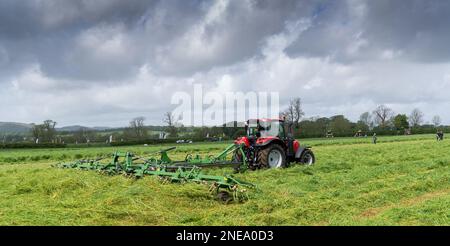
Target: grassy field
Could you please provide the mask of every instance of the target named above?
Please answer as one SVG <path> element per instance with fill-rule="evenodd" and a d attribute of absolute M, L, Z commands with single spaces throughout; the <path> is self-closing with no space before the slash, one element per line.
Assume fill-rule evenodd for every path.
<path fill-rule="evenodd" d="M 210 198 L 206 186 L 193 184 L 163 184 L 154 177 L 148 177 L 138 180 L 129 179 L 121 176 L 104 176 L 94 172 L 51 168 L 51 164 L 63 161 L 106 155 L 117 149 L 129 150 L 141 155 L 153 152 L 167 146 L 145 146 L 122 147 L 13 150 L 0 150 L 0 225 L 7 225 L 450 225 L 450 140 L 436 142 L 433 135 L 419 135 L 415 136 L 379 137 L 379 145 L 370 144 L 370 138 L 309 139 L 301 142 L 312 146 L 317 159 L 316 165 L 310 167 L 296 166 L 285 169 L 256 171 L 235 175 L 240 178 L 257 184 L 261 191 L 251 192 L 249 201 L 242 204 L 223 204 Z M 176 159 L 183 159 L 188 152 L 208 154 L 220 152 L 228 143 L 200 143 L 180 146 L 169 154 Z M 231 169 L 215 169 L 207 172 L 218 174 L 231 173 Z"/>

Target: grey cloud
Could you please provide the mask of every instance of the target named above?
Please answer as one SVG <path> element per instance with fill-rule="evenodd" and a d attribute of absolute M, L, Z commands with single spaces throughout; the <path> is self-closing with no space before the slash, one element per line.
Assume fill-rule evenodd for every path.
<path fill-rule="evenodd" d="M 450 60 L 450 51 L 447 47 L 450 42 L 450 34 L 449 29 L 450 17 L 449 13 L 450 9 L 450 2 L 445 0 L 427 1 L 414 0 L 410 1 L 368 1 L 368 11 L 365 36 L 379 46 L 394 49 L 399 49 L 404 51 L 406 57 L 421 62 L 442 62 Z"/>
<path fill-rule="evenodd" d="M 314 1 L 286 1 L 280 2 L 263 0 L 257 1 L 230 1 L 220 15 L 215 17 L 211 10 L 212 4 L 220 5 L 221 1 L 78 1 L 10 1 L 2 2 L 0 8 L 0 42 L 17 56 L 10 64 L 22 68 L 32 63 L 38 63 L 45 74 L 58 78 L 70 78 L 89 81 L 100 80 L 117 81 L 135 74 L 138 68 L 148 62 L 157 73 L 164 75 L 186 75 L 220 66 L 228 65 L 253 56 L 259 52 L 261 41 L 266 37 L 282 31 L 286 21 L 293 20 L 303 16 L 311 15 L 316 5 Z M 99 36 L 99 45 L 121 35 L 128 40 L 124 45 L 127 49 L 126 56 L 117 57 L 98 54 L 95 47 L 84 47 L 79 44 L 80 38 L 88 33 Z M 201 42 L 200 47 L 191 42 Z M 124 28 L 114 30 L 118 25 Z M 218 18 L 211 22 L 208 18 Z"/>
<path fill-rule="evenodd" d="M 379 1 L 335 1 L 323 6 L 314 23 L 313 27 L 286 50 L 291 56 L 309 56 L 314 57 L 329 56 L 340 62 L 357 62 L 363 60 L 369 60 L 378 59 L 383 56 L 383 52 L 398 51 L 398 58 L 420 62 L 445 62 L 450 60 L 450 50 L 446 47 L 450 40 L 450 32 L 448 32 L 450 2 L 445 0 L 427 1 L 418 0 L 404 1 L 397 1 L 381 0 Z M 358 49 L 350 52 L 352 47 Z"/>
<path fill-rule="evenodd" d="M 356 118 L 362 110 L 369 111 L 377 104 L 390 104 L 398 111 L 418 106 L 435 114 L 450 102 L 445 92 L 449 90 L 450 34 L 448 30 L 450 2 L 441 0 L 427 1 L 348 0 L 344 1 L 246 0 L 215 1 L 199 0 L 185 1 L 95 0 L 74 0 L 20 1 L 6 0 L 0 2 L 0 86 L 1 115 L 19 121 L 37 121 L 50 118 L 70 124 L 84 118 L 85 122 L 124 124 L 133 114 L 142 114 L 148 118 L 170 109 L 170 93 L 174 90 L 191 90 L 190 83 L 202 83 L 209 89 L 259 90 L 280 91 L 283 105 L 293 96 L 302 96 L 308 115 L 344 113 Z M 289 25 L 303 19 L 308 20 L 310 25 L 297 35 L 289 38 Z M 159 118 L 151 123 L 160 124 Z"/>
<path fill-rule="evenodd" d="M 48 0 L 44 1 L 36 0 L 25 1 L 5 0 L 0 3 L 0 31 L 3 38 L 12 39 L 17 39 L 32 38 L 35 36 L 43 36 L 57 32 L 70 32 L 75 30 L 85 28 L 100 23 L 122 22 L 132 24 L 141 16 L 145 13 L 146 9 L 150 8 L 155 5 L 158 1 L 152 1 L 130 0 L 126 1 L 116 0 L 98 0 L 94 1 L 86 0 Z"/>
<path fill-rule="evenodd" d="M 50 76 L 58 78 L 72 78 L 78 80 L 119 80 L 131 75 L 136 72 L 136 66 L 143 63 L 145 51 L 163 40 L 152 41 L 153 35 L 149 42 L 137 40 L 146 37 L 138 34 L 145 31 L 142 27 L 144 17 L 158 14 L 162 6 L 171 6 L 179 8 L 179 12 L 185 11 L 188 16 L 195 17 L 195 12 L 189 10 L 195 8 L 200 1 L 179 4 L 175 1 L 142 1 L 138 0 L 124 1 L 86 1 L 59 0 L 55 1 L 1 1 L 0 6 L 0 45 L 15 55 L 3 68 L 5 70 L 15 69 L 19 70 L 34 63 L 40 64 L 43 71 Z M 84 49 L 77 44 L 78 38 L 93 29 L 98 29 L 97 35 L 105 42 L 113 38 L 117 35 L 122 35 L 128 39 L 127 47 L 136 47 L 136 54 L 128 53 L 126 57 L 101 57 L 93 55 L 96 47 L 88 47 Z M 119 34 L 107 30 L 116 26 L 123 26 Z M 186 20 L 176 15 L 171 18 L 182 22 Z M 177 22 L 172 26 L 178 28 Z M 142 45 L 140 48 L 135 45 Z M 149 36 L 154 34 L 149 32 Z"/>
<path fill-rule="evenodd" d="M 312 1 L 285 1 L 281 2 L 263 0 L 265 1 L 231 1 L 226 7 L 223 14 L 217 22 L 208 23 L 204 20 L 197 21 L 194 25 L 199 25 L 203 32 L 193 32 L 190 39 L 196 39 L 204 44 L 203 49 L 212 49 L 211 54 L 203 54 L 205 51 L 201 49 L 197 52 L 189 52 L 189 42 L 183 39 L 175 39 L 162 49 L 163 60 L 156 60 L 156 66 L 160 68 L 163 73 L 178 74 L 188 74 L 194 71 L 204 71 L 210 69 L 215 66 L 225 66 L 260 54 L 260 50 L 263 40 L 269 36 L 283 31 L 286 22 L 312 15 L 316 4 Z"/>

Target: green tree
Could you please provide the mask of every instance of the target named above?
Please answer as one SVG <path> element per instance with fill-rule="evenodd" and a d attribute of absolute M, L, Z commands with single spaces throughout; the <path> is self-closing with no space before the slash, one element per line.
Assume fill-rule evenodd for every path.
<path fill-rule="evenodd" d="M 356 126 L 356 129 L 357 131 L 360 130 L 364 133 L 367 133 L 369 130 L 369 125 L 366 124 L 366 122 L 360 120 L 360 121 L 357 122 L 355 126 Z"/>
<path fill-rule="evenodd" d="M 404 130 L 409 128 L 408 117 L 404 114 L 399 114 L 394 117 L 394 125 L 397 130 Z"/>
<path fill-rule="evenodd" d="M 335 136 L 345 136 L 352 135 L 352 126 L 351 122 L 342 115 L 337 115 L 332 117 L 331 116 L 330 128 Z"/>
<path fill-rule="evenodd" d="M 56 135 L 56 131 L 55 127 L 57 123 L 51 120 L 47 120 L 42 123 L 44 124 L 37 125 L 33 125 L 32 129 L 31 130 L 33 136 L 36 142 L 42 143 L 45 142 L 50 142 L 55 141 Z"/>

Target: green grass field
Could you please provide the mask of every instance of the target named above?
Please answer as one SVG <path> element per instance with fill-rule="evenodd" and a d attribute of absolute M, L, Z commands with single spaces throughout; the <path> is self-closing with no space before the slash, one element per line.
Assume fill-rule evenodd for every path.
<path fill-rule="evenodd" d="M 0 150 L 0 225 L 7 225 L 450 225 L 450 140 L 437 142 L 432 134 L 414 136 L 379 137 L 379 145 L 370 144 L 370 138 L 309 139 L 301 142 L 312 146 L 317 159 L 315 166 L 307 167 L 299 165 L 286 169 L 254 171 L 236 175 L 240 178 L 257 184 L 261 190 L 250 192 L 250 201 L 240 204 L 223 204 L 209 197 L 207 186 L 192 184 L 162 184 L 156 177 L 148 177 L 138 180 L 129 179 L 122 176 L 105 176 L 94 172 L 51 168 L 52 163 L 111 154 L 116 149 L 129 150 L 141 155 L 161 149 L 166 146 L 145 146 L 122 147 L 13 150 Z M 169 155 L 175 159 L 183 159 L 187 153 L 215 154 L 221 151 L 229 143 L 201 143 L 180 146 Z M 216 169 L 207 171 L 216 174 L 231 173 L 231 169 Z"/>

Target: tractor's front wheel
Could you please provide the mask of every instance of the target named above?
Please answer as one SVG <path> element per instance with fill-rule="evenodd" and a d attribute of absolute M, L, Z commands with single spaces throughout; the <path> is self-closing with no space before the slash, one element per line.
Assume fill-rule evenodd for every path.
<path fill-rule="evenodd" d="M 301 164 L 310 165 L 314 164 L 315 162 L 315 157 L 313 153 L 310 149 L 305 149 L 307 150 L 304 150 L 301 156 L 299 161 Z"/>
<path fill-rule="evenodd" d="M 276 144 L 271 144 L 258 152 L 258 154 L 257 163 L 263 168 L 279 168 L 286 167 L 286 155 L 284 149 L 280 146 Z"/>

